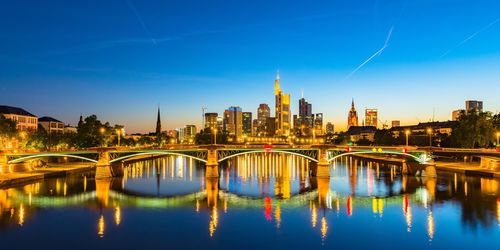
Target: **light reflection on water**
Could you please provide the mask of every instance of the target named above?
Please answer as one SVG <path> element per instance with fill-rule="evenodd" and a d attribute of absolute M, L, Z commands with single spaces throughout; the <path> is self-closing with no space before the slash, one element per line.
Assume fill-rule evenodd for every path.
<path fill-rule="evenodd" d="M 493 247 L 500 242 L 500 200 L 499 181 L 495 179 L 466 177 L 458 174 L 442 175 L 438 178 L 419 178 L 399 175 L 397 165 L 389 165 L 352 158 L 343 158 L 331 164 L 331 178 L 327 179 L 309 177 L 309 171 L 314 165 L 302 157 L 273 154 L 257 154 L 235 158 L 220 165 L 220 179 L 208 179 L 204 177 L 204 166 L 192 159 L 181 157 L 167 157 L 126 163 L 123 178 L 96 180 L 90 177 L 73 177 L 49 179 L 24 186 L 0 190 L 0 239 L 8 245 L 25 248 L 43 245 L 50 246 L 57 240 L 68 243 L 83 240 L 74 248 L 103 247 L 107 246 L 131 248 L 136 247 L 151 248 L 160 244 L 175 248 L 184 247 L 232 248 L 236 245 L 251 248 L 262 246 L 288 248 L 363 247 L 403 247 L 407 248 L 434 247 Z M 248 238 L 243 246 L 241 234 Z M 147 239 L 154 243 L 144 245 Z M 145 229 L 148 234 L 140 234 Z"/>

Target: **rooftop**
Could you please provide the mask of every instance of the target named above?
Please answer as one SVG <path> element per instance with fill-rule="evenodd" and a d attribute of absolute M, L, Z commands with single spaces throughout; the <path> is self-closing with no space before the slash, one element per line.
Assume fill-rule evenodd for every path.
<path fill-rule="evenodd" d="M 0 105 L 0 114 L 10 114 L 21 115 L 25 116 L 38 117 L 34 115 L 21 108 L 15 107 L 10 106 Z"/>
<path fill-rule="evenodd" d="M 40 122 L 57 122 L 62 123 L 62 122 L 54 118 L 46 116 L 42 117 L 37 120 Z"/>

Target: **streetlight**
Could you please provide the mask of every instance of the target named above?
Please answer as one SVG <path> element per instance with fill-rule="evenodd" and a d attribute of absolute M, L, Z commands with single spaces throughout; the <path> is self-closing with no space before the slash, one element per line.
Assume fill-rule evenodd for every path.
<path fill-rule="evenodd" d="M 408 139 L 410 132 L 411 134 L 410 130 L 405 130 L 406 140 L 406 147 L 408 147 Z"/>
<path fill-rule="evenodd" d="M 214 136 L 214 143 L 216 146 L 217 142 L 216 144 L 217 134 L 217 128 L 213 128 Z"/>
<path fill-rule="evenodd" d="M 429 135 L 429 147 L 432 147 L 432 135 L 433 131 L 432 128 L 428 128 L 427 131 L 427 132 Z"/>
<path fill-rule="evenodd" d="M 104 135 L 105 131 L 106 131 L 104 127 L 101 127 L 99 130 L 100 134 L 104 137 Z M 104 138 L 103 140 L 103 144 L 100 146 L 104 146 Z"/>
<path fill-rule="evenodd" d="M 497 141 L 496 146 L 499 147 L 500 145 L 499 141 L 500 137 L 500 131 L 497 131 L 496 133 L 496 137 Z"/>
<path fill-rule="evenodd" d="M 116 129 L 116 133 L 118 137 L 117 140 L 118 138 L 118 146 L 120 146 L 120 137 L 121 135 L 125 136 L 125 129 L 123 128 L 119 129 Z"/>

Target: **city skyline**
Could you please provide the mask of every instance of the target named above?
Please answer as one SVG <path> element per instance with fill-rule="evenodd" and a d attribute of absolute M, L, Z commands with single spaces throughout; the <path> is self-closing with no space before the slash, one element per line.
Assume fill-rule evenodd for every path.
<path fill-rule="evenodd" d="M 209 112 L 221 113 L 229 106 L 239 106 L 255 115 L 259 103 L 274 104 L 272 92 L 276 69 L 281 71 L 281 89 L 291 95 L 291 114 L 298 114 L 297 102 L 303 89 L 307 100 L 314 104 L 315 112 L 324 114 L 323 121 L 334 123 L 336 130 L 345 130 L 347 112 L 353 97 L 360 115 L 367 108 L 378 109 L 378 119 L 385 121 L 400 120 L 402 125 L 438 120 L 451 120 L 451 111 L 463 108 L 464 100 L 482 100 L 486 111 L 499 112 L 500 101 L 497 97 L 500 74 L 496 71 L 500 57 L 499 18 L 495 10 L 499 3 L 492 1 L 450 3 L 446 1 L 393 3 L 385 1 L 364 2 L 332 2 L 311 4 L 299 3 L 293 4 L 256 2 L 254 8 L 244 3 L 226 3 L 226 8 L 220 9 L 200 3 L 202 11 L 171 3 L 125 1 L 110 3 L 100 3 L 97 8 L 89 9 L 79 3 L 66 3 L 43 9 L 35 1 L 31 10 L 18 3 L 9 3 L 2 11 L 0 66 L 4 69 L 0 77 L 3 105 L 21 107 L 39 116 L 50 116 L 75 126 L 80 114 L 87 115 L 95 114 L 102 120 L 125 125 L 130 133 L 155 131 L 156 107 L 160 104 L 163 129 L 183 127 L 187 124 L 202 125 L 201 106 L 207 107 Z M 113 18 L 105 18 L 102 12 L 115 12 Z M 244 12 L 244 8 L 254 9 L 256 13 Z M 468 15 L 472 10 L 482 15 Z M 35 27 L 30 24 L 41 19 Z M 444 10 L 451 15 L 442 16 Z"/>

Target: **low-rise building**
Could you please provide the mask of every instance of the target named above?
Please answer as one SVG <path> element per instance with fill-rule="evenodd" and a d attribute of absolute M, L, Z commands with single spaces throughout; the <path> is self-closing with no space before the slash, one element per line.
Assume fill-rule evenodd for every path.
<path fill-rule="evenodd" d="M 418 125 L 403 126 L 391 128 L 391 132 L 392 132 L 394 136 L 399 137 L 400 135 L 404 135 L 405 131 L 410 131 L 411 135 L 428 134 L 430 128 L 433 134 L 445 134 L 450 135 L 453 129 L 457 126 L 458 122 L 456 121 L 447 121 L 441 122 L 438 121 L 434 122 L 419 123 Z"/>
<path fill-rule="evenodd" d="M 38 127 L 38 120 L 37 116 L 34 115 L 21 108 L 9 106 L 0 105 L 0 114 L 4 115 L 7 119 L 9 119 L 13 120 L 17 122 L 17 129 L 20 131 L 36 131 Z"/>
<path fill-rule="evenodd" d="M 465 113 L 465 110 L 463 109 L 457 109 L 459 110 L 454 110 L 452 113 L 452 121 L 458 121 L 461 115 L 461 114 Z"/>
<path fill-rule="evenodd" d="M 65 126 L 64 129 L 64 133 L 77 133 L 78 131 L 77 127 L 71 126 L 69 124 Z"/>
<path fill-rule="evenodd" d="M 347 132 L 347 136 L 348 134 L 351 142 L 356 142 L 362 139 L 370 141 L 374 141 L 375 134 L 377 130 L 376 127 L 372 126 L 350 126 Z"/>
<path fill-rule="evenodd" d="M 64 133 L 65 126 L 64 123 L 54 118 L 46 116 L 45 116 L 38 119 L 38 123 L 44 128 L 47 133 L 52 134 L 57 133 L 61 134 Z"/>

